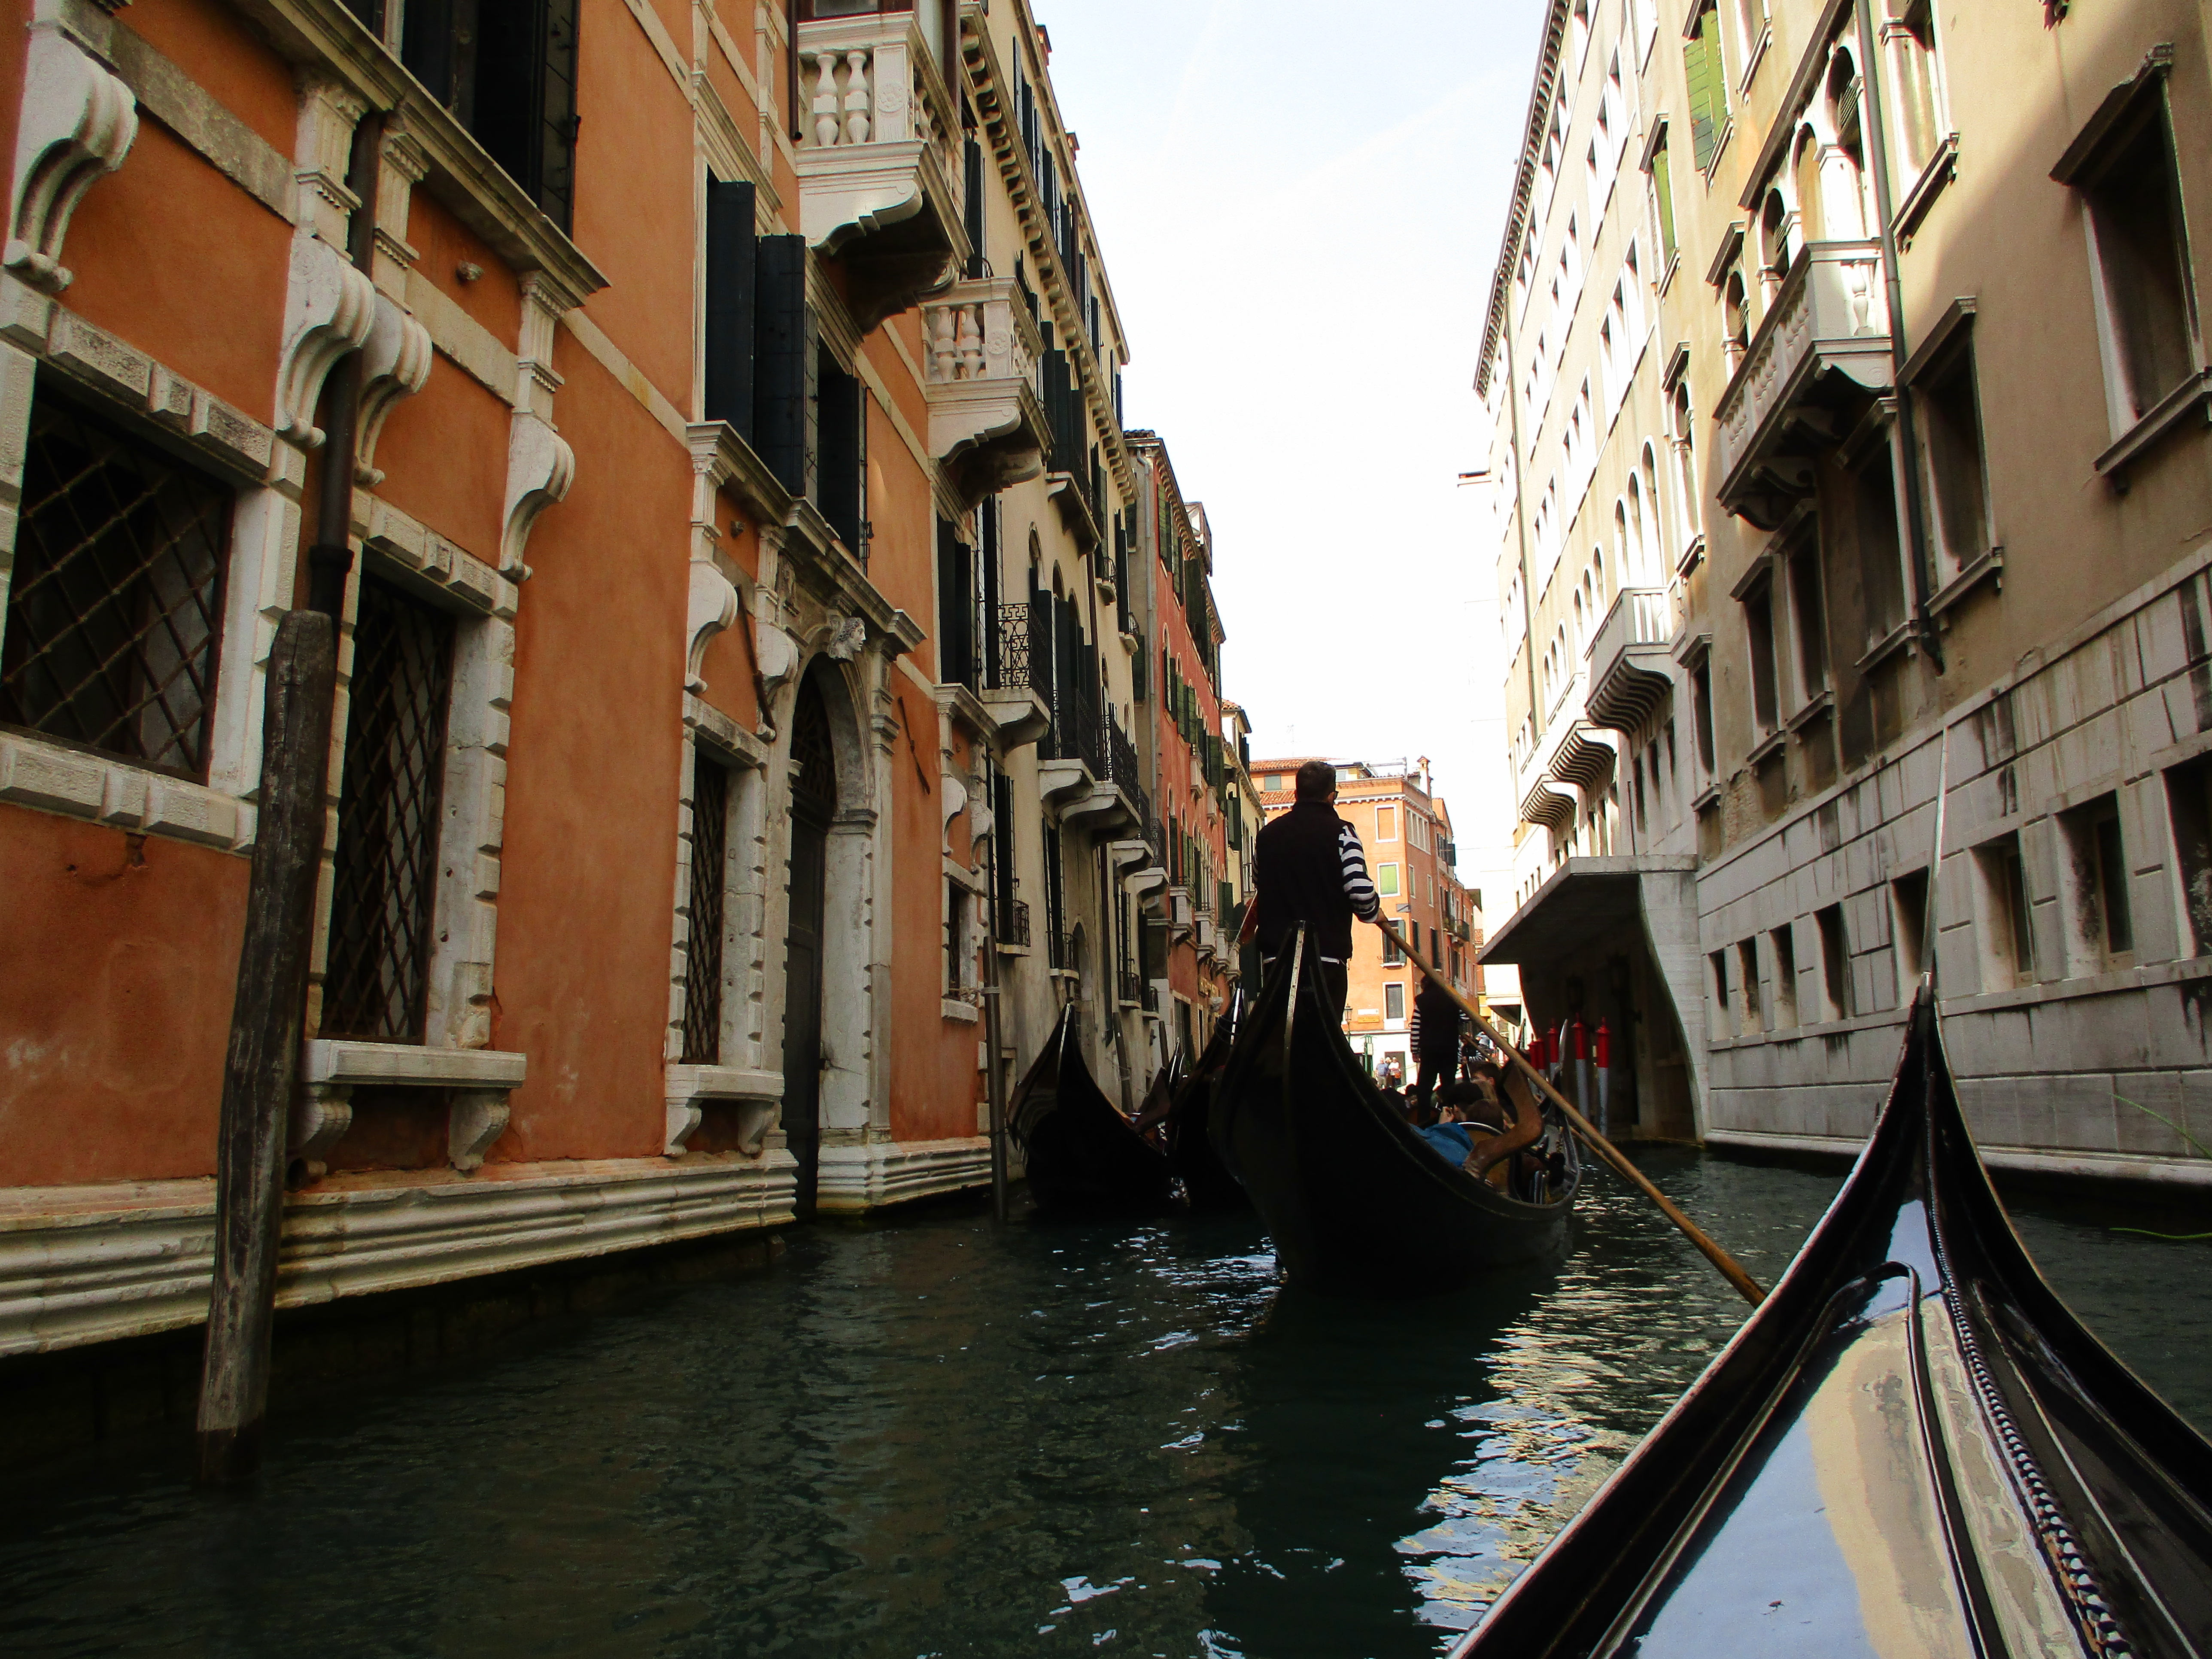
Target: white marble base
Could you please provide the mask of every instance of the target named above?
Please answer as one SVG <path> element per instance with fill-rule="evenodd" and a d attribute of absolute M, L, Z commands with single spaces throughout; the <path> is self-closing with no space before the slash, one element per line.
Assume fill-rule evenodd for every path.
<path fill-rule="evenodd" d="M 988 1136 L 974 1136 L 929 1142 L 884 1142 L 823 1146 L 821 1151 L 817 1182 L 817 1208 L 825 1212 L 849 1213 L 983 1185 L 991 1180 Z"/>

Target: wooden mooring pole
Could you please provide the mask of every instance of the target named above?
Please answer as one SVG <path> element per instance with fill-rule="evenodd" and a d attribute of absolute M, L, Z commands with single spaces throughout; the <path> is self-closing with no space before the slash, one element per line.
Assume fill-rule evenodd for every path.
<path fill-rule="evenodd" d="M 261 794 L 221 1109 L 213 1278 L 197 1424 L 199 1479 L 209 1485 L 248 1480 L 257 1468 L 268 1387 L 289 1109 L 301 1051 L 311 921 L 323 835 L 336 669 L 335 623 L 323 612 L 295 609 L 280 623 L 268 665 Z"/>

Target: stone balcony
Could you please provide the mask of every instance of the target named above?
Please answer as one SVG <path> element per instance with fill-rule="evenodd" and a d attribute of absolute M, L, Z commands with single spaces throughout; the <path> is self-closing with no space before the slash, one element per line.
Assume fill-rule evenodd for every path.
<path fill-rule="evenodd" d="M 1673 682 L 1668 667 L 1674 620 L 1668 593 L 1658 588 L 1625 588 L 1620 592 L 1600 626 L 1590 649 L 1586 708 L 1593 722 L 1623 733 L 1633 731 L 1666 696 Z"/>
<path fill-rule="evenodd" d="M 933 458 L 943 463 L 963 500 L 971 505 L 995 491 L 1041 475 L 1050 434 L 1036 380 L 1042 348 L 1038 329 L 1011 277 L 963 281 L 924 303 L 925 389 L 929 406 L 929 448 Z"/>
<path fill-rule="evenodd" d="M 1589 671 L 1586 663 L 1554 694 L 1549 721 L 1519 769 L 1516 780 L 1520 816 L 1525 821 L 1562 831 L 1571 827 L 1579 801 L 1578 790 L 1602 788 L 1616 756 L 1615 738 L 1590 718 L 1586 696 Z"/>
<path fill-rule="evenodd" d="M 1810 453 L 1837 437 L 1841 406 L 1891 385 L 1892 366 L 1889 326 L 1879 243 L 1868 240 L 1809 243 L 1798 255 L 1717 405 L 1714 464 L 1721 504 L 1761 528 L 1771 529 L 1811 489 Z"/>
<path fill-rule="evenodd" d="M 802 118 L 795 164 L 800 184 L 800 227 L 810 245 L 844 262 L 848 308 L 864 333 L 939 287 L 970 252 L 962 218 L 957 148 L 960 131 L 944 77 L 930 55 L 915 11 L 907 10 L 799 22 Z"/>

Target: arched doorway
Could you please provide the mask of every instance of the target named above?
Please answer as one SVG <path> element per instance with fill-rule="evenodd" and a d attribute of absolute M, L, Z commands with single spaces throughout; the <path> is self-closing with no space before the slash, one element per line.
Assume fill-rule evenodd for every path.
<path fill-rule="evenodd" d="M 821 1138 L 823 970 L 828 841 L 838 800 L 836 761 L 828 711 L 817 677 L 809 673 L 799 688 L 793 723 L 792 757 L 798 770 L 792 785 L 790 873 L 785 1000 L 782 1125 L 789 1150 L 798 1162 L 796 1208 L 799 1219 L 811 1218 L 816 1208 Z"/>

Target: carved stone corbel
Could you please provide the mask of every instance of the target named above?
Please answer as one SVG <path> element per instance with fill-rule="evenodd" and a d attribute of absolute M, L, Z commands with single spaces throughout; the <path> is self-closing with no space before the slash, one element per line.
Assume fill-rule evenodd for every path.
<path fill-rule="evenodd" d="M 288 1134 L 288 1184 L 297 1188 L 320 1180 L 327 1174 L 327 1155 L 352 1125 L 351 1085 L 321 1082 L 302 1084 L 293 1104 Z"/>
<path fill-rule="evenodd" d="M 737 622 L 740 609 L 738 590 L 709 559 L 695 558 L 690 564 L 687 624 L 686 689 L 695 693 L 703 692 L 707 687 L 702 677 L 703 659 L 708 641 Z"/>
<path fill-rule="evenodd" d="M 376 291 L 369 278 L 330 244 L 300 232 L 292 241 L 283 341 L 276 396 L 277 432 L 305 448 L 319 447 L 326 435 L 313 423 L 324 380 L 343 355 L 364 344 L 376 319 Z"/>
<path fill-rule="evenodd" d="M 755 637 L 757 657 L 763 683 L 770 694 L 795 675 L 799 659 L 799 649 L 788 632 L 763 617 L 756 623 Z M 763 702 L 763 712 L 767 706 L 765 697 Z"/>
<path fill-rule="evenodd" d="M 122 165 L 138 130 L 136 100 L 130 90 L 49 20 L 33 24 L 27 44 L 23 97 L 18 122 L 11 210 L 3 264 L 31 286 L 50 294 L 59 294 L 73 278 L 59 260 L 72 213 L 94 183 Z"/>
<path fill-rule="evenodd" d="M 375 300 L 375 313 L 362 354 L 361 399 L 356 452 L 356 478 L 363 485 L 374 489 L 385 476 L 372 465 L 380 428 L 394 406 L 426 384 L 434 362 L 433 344 L 427 329 L 391 297 L 379 291 Z"/>
<path fill-rule="evenodd" d="M 574 452 L 547 420 L 535 414 L 518 410 L 511 424 L 509 460 L 501 556 L 501 573 L 516 582 L 528 579 L 523 556 L 532 528 L 543 510 L 563 499 L 574 479 Z"/>
<path fill-rule="evenodd" d="M 951 857 L 950 829 L 951 822 L 968 806 L 969 796 L 965 781 L 947 768 L 940 772 L 941 788 L 940 803 L 944 823 L 944 854 Z"/>
<path fill-rule="evenodd" d="M 511 1114 L 507 1090 L 489 1091 L 458 1091 L 452 1096 L 449 1114 L 449 1158 L 454 1168 L 464 1172 L 472 1171 L 482 1165 L 485 1153 L 507 1129 Z"/>

